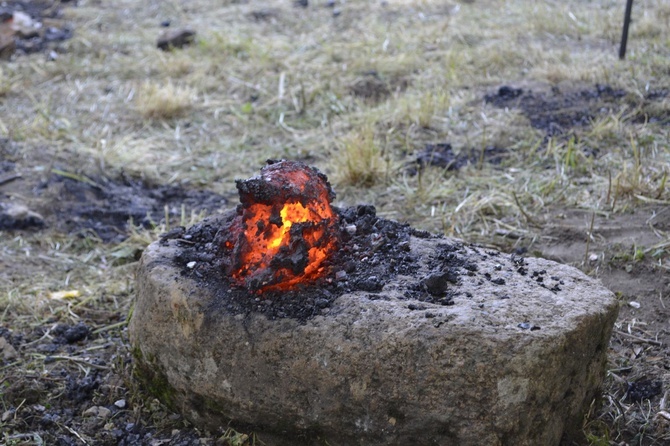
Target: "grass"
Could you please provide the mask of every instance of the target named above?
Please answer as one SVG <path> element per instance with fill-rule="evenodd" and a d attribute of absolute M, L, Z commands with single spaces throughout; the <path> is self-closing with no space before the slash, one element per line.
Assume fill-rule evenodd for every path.
<path fill-rule="evenodd" d="M 384 4 L 355 0 L 338 5 L 341 14 L 315 3 L 303 10 L 282 3 L 264 20 L 250 14 L 262 7 L 254 2 L 225 2 L 213 9 L 210 2 L 196 0 L 186 8 L 170 1 L 148 8 L 141 2 L 125 2 L 124 8 L 88 2 L 64 9 L 65 19 L 75 25 L 75 38 L 62 43 L 58 60 L 49 63 L 39 54 L 17 57 L 0 69 L 0 135 L 17 143 L 1 149 L 4 158 L 25 166 L 30 172 L 49 172 L 54 167 L 87 175 L 117 178 L 121 173 L 159 183 L 206 189 L 233 197 L 235 179 L 254 175 L 267 158 L 303 159 L 328 174 L 338 195 L 338 206 L 372 202 L 382 216 L 405 221 L 416 227 L 507 249 L 532 245 L 562 209 L 580 209 L 620 216 L 653 204 L 659 209 L 670 204 L 668 177 L 670 173 L 670 98 L 651 94 L 670 90 L 670 10 L 663 0 L 636 1 L 626 61 L 616 59 L 624 8 L 618 1 L 540 2 L 529 0 L 454 2 L 390 0 Z M 75 240 L 63 235 L 1 234 L 0 255 L 10 265 L 0 273 L 0 321 L 22 332 L 47 320 L 74 321 L 96 314 L 123 314 L 130 311 L 135 255 L 167 225 L 180 222 L 161 221 L 153 231 L 135 230 L 123 245 L 108 246 L 93 236 Z M 595 83 L 626 91 L 626 97 L 594 112 L 589 122 L 552 138 L 530 124 L 530 117 L 513 107 L 496 107 L 482 99 L 504 84 L 538 92 L 594 90 Z M 413 175 L 408 167 L 426 144 L 451 143 L 457 153 L 470 153 L 476 161 L 454 172 L 430 166 Z M 161 52 L 154 47 L 160 30 L 158 17 L 198 29 L 197 43 L 180 51 Z M 623 428 L 618 421 L 590 422 L 591 444 L 607 444 Z M 506 155 L 499 165 L 486 159 L 486 147 L 505 147 Z M 49 299 L 49 292 L 79 290 L 82 296 L 71 299 Z M 228 433 L 227 442 L 244 444 L 243 434 Z M 12 191 L 11 199 L 29 199 L 29 191 Z M 644 434 L 662 440 L 667 434 L 660 430 Z M 667 268 L 667 256 L 662 253 L 655 260 Z"/>
<path fill-rule="evenodd" d="M 195 93 L 193 89 L 186 87 L 174 85 L 171 81 L 161 84 L 149 81 L 142 84 L 138 90 L 136 102 L 136 107 L 139 112 L 144 118 L 155 119 L 171 119 L 185 114 L 193 108 L 195 100 Z M 182 69 L 184 65 L 177 65 L 178 70 Z"/>

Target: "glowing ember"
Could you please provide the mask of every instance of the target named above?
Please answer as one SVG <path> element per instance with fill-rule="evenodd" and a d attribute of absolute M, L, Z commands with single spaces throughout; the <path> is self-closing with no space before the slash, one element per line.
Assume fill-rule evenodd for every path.
<path fill-rule="evenodd" d="M 223 248 L 230 253 L 231 262 L 228 266 L 228 274 L 241 285 L 249 289 L 261 291 L 290 289 L 298 284 L 314 280 L 328 272 L 324 262 L 337 247 L 337 217 L 329 203 L 335 197 L 326 177 L 316 169 L 298 162 L 281 160 L 283 161 L 268 161 L 268 165 L 261 170 L 261 175 L 244 181 L 237 181 L 241 204 Z"/>

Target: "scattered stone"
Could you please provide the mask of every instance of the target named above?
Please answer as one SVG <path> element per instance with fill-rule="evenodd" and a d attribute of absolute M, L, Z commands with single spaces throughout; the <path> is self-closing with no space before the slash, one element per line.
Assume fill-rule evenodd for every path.
<path fill-rule="evenodd" d="M 157 47 L 163 51 L 167 51 L 174 48 L 181 48 L 194 42 L 196 34 L 194 30 L 183 28 L 184 29 L 167 30 L 158 38 Z"/>
<path fill-rule="evenodd" d="M 25 229 L 35 227 L 44 227 L 44 218 L 39 214 L 30 210 L 26 206 L 16 203 L 0 202 L 0 230 L 14 230 Z"/>
<path fill-rule="evenodd" d="M 0 353 L 5 361 L 10 361 L 18 357 L 18 353 L 14 347 L 3 337 L 0 337 Z"/>
<path fill-rule="evenodd" d="M 108 419 L 112 414 L 111 410 L 103 406 L 93 406 L 83 412 L 83 417 L 94 417 L 104 419 Z"/>
<path fill-rule="evenodd" d="M 630 301 L 628 304 L 629 306 L 633 308 L 638 309 L 642 306 L 641 305 L 639 302 L 635 301 Z"/>
<path fill-rule="evenodd" d="M 9 59 L 15 53 L 27 54 L 44 50 L 50 42 L 62 41 L 71 38 L 73 34 L 72 30 L 66 25 L 62 24 L 60 20 L 51 17 L 57 13 L 51 6 L 37 2 L 3 2 L 0 12 L 0 59 Z M 27 6 L 30 10 L 23 10 Z"/>
<path fill-rule="evenodd" d="M 9 60 L 16 50 L 15 33 L 12 27 L 12 14 L 7 12 L 2 12 L 0 18 L 0 59 L 5 60 Z"/>
<path fill-rule="evenodd" d="M 29 15 L 21 11 L 14 11 L 11 25 L 17 37 L 23 39 L 30 39 L 35 37 L 39 37 L 41 25 L 33 20 Z"/>
<path fill-rule="evenodd" d="M 63 41 L 69 39 L 74 35 L 71 29 L 67 27 L 60 28 L 54 27 L 47 27 L 44 32 L 44 37 L 43 35 L 45 41 L 50 42 Z"/>
<path fill-rule="evenodd" d="M 114 402 L 114 404 L 117 408 L 122 409 L 124 409 L 126 406 L 126 401 L 125 399 L 121 399 Z"/>

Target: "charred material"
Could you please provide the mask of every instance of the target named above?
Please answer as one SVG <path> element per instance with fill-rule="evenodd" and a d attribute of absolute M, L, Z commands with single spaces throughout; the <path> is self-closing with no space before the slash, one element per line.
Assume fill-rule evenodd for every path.
<path fill-rule="evenodd" d="M 269 161 L 258 176 L 237 183 L 241 203 L 238 207 L 237 215 L 225 232 L 225 238 L 222 243 L 223 256 L 227 261 L 225 267 L 226 273 L 235 279 L 237 284 L 251 291 L 285 290 L 293 288 L 300 283 L 312 281 L 326 273 L 328 260 L 338 245 L 337 217 L 329 204 L 335 195 L 325 175 L 316 169 L 299 162 L 282 160 Z"/>

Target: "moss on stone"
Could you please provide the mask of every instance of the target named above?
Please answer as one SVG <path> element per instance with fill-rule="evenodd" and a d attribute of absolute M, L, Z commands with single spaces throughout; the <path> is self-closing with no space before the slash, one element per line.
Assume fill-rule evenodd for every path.
<path fill-rule="evenodd" d="M 171 386 L 167 377 L 160 369 L 154 357 L 149 358 L 144 356 L 141 350 L 137 345 L 132 348 L 132 354 L 134 361 L 133 375 L 143 386 L 150 394 L 172 409 L 175 409 L 175 401 L 176 390 Z"/>

